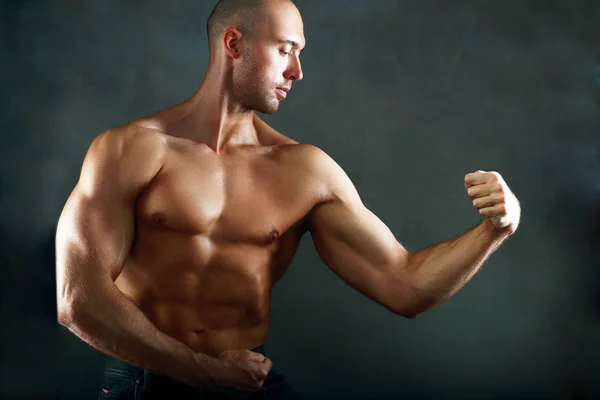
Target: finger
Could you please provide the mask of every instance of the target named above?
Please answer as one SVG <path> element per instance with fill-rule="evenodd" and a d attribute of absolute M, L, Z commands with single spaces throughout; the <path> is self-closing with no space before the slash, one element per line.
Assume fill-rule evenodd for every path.
<path fill-rule="evenodd" d="M 488 182 L 487 173 L 486 171 L 478 170 L 477 171 L 472 173 L 466 174 L 464 178 L 465 184 L 467 188 L 471 186 L 476 185 L 482 184 Z"/>
<path fill-rule="evenodd" d="M 271 360 L 267 358 L 264 364 L 264 368 L 268 371 L 267 372 L 271 370 L 273 364 Z"/>
<path fill-rule="evenodd" d="M 473 201 L 473 206 L 479 209 L 494 206 L 496 205 L 504 202 L 504 195 L 502 194 L 494 194 L 496 195 L 492 195 L 476 198 Z"/>
<path fill-rule="evenodd" d="M 472 186 L 467 189 L 467 192 L 470 197 L 473 198 L 483 197 L 492 194 L 491 188 L 486 185 L 479 185 L 475 186 Z"/>
<path fill-rule="evenodd" d="M 251 374 L 254 380 L 257 381 L 263 380 L 267 377 L 269 370 L 263 366 L 261 365 L 255 365 L 252 369 Z"/>
<path fill-rule="evenodd" d="M 266 360 L 265 362 L 258 365 L 258 368 L 266 374 L 270 371 L 272 367 L 272 363 L 271 360 L 267 359 Z"/>
<path fill-rule="evenodd" d="M 262 354 L 250 351 L 248 351 L 248 360 L 261 363 L 265 361 L 266 357 Z"/>
<path fill-rule="evenodd" d="M 467 192 L 470 197 L 475 198 L 487 196 L 503 192 L 502 191 L 502 186 L 498 183 L 493 183 L 489 184 L 483 184 L 472 186 L 467 189 Z"/>
<path fill-rule="evenodd" d="M 482 217 L 486 218 L 490 218 L 501 217 L 506 215 L 506 208 L 505 204 L 497 204 L 497 205 L 490 207 L 483 208 L 479 209 L 479 213 Z"/>

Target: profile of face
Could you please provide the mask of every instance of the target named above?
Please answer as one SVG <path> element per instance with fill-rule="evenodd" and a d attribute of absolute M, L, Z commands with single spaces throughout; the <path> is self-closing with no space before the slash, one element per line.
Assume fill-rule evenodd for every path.
<path fill-rule="evenodd" d="M 268 7 L 268 11 L 251 37 L 242 36 L 239 44 L 240 56 L 234 59 L 233 66 L 232 92 L 243 107 L 267 114 L 275 113 L 279 107 L 280 101 L 284 99 L 293 82 L 303 79 L 303 74 L 299 57 L 305 43 L 302 18 L 298 10 L 292 2 L 284 1 L 277 1 Z"/>

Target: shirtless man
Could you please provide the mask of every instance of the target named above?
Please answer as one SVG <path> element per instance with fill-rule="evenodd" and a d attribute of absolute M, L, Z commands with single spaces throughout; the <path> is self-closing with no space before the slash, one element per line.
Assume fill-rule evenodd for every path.
<path fill-rule="evenodd" d="M 357 191 L 341 167 L 316 146 L 300 144 L 274 130 L 253 113 L 275 113 L 294 82 L 303 78 L 299 55 L 305 45 L 301 15 L 290 0 L 220 0 L 208 20 L 210 61 L 204 80 L 193 97 L 176 106 L 100 134 L 89 147 L 79 180 L 61 214 L 56 236 L 58 321 L 87 343 L 110 356 L 100 397 L 118 398 L 188 398 L 213 390 L 222 390 L 213 398 L 227 398 L 224 393 L 243 396 L 283 393 L 281 398 L 291 398 L 281 377 L 274 373 L 262 347 L 269 333 L 271 291 L 292 260 L 302 235 L 309 231 L 320 257 L 334 273 L 361 293 L 400 316 L 412 318 L 451 297 L 470 279 L 494 250 L 517 229 L 520 217 L 519 202 L 498 173 L 479 171 L 465 175 L 465 187 L 484 220 L 460 237 L 413 252 L 407 251 L 381 221 L 363 205 Z"/>

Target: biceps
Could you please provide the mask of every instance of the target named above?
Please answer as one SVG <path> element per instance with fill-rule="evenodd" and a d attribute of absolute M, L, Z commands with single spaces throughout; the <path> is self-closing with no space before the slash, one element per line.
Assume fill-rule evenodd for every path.
<path fill-rule="evenodd" d="M 397 289 L 408 252 L 396 239 L 388 227 L 362 204 L 352 206 L 336 201 L 321 205 L 311 214 L 311 232 L 316 249 L 323 260 L 334 273 L 352 286 L 366 295 L 381 303 L 389 303 L 391 298 L 389 292 Z"/>
<path fill-rule="evenodd" d="M 391 264 L 397 264 L 406 251 L 400 244 L 386 225 L 376 216 L 363 205 L 350 206 L 337 201 L 324 204 L 314 211 L 311 220 L 311 232 L 320 249 L 330 257 L 338 257 L 360 259 L 376 269 L 381 269 Z"/>

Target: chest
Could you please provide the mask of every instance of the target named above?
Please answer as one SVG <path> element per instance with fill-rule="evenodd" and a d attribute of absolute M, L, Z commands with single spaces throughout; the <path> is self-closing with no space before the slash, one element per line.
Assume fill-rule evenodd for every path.
<path fill-rule="evenodd" d="M 248 152 L 227 157 L 191 152 L 171 154 L 163 168 L 138 200 L 136 210 L 138 219 L 156 229 L 206 236 L 215 242 L 244 243 L 267 245 L 275 241 L 305 216 L 314 203 L 309 181 L 301 172 L 286 164 L 285 157 L 277 157 L 271 152 Z"/>

